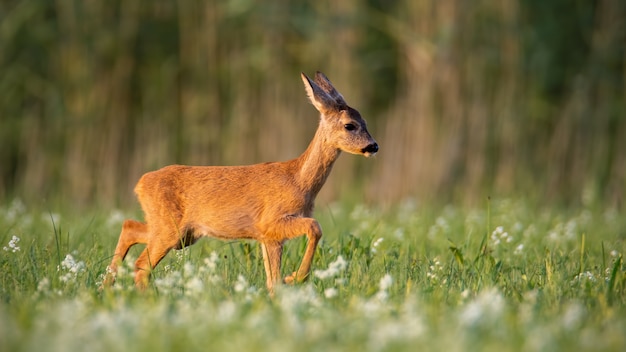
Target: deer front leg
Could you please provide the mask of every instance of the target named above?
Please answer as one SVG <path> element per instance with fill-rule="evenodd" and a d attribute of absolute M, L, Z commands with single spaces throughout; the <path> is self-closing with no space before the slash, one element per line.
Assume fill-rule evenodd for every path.
<path fill-rule="evenodd" d="M 283 244 L 280 242 L 262 242 L 261 245 L 264 262 L 264 266 L 266 271 L 266 285 L 268 290 L 272 295 L 274 292 L 274 285 L 279 284 L 280 282 L 281 276 L 280 272 L 282 255 L 282 250 Z"/>
<path fill-rule="evenodd" d="M 303 282 L 308 278 L 310 271 L 311 265 L 317 246 L 322 235 L 321 227 L 315 219 L 309 218 L 296 218 L 292 220 L 293 224 L 292 225 L 296 230 L 297 235 L 291 237 L 296 237 L 302 234 L 305 234 L 307 238 L 307 246 L 300 265 L 297 271 L 286 277 L 283 281 L 287 284 L 291 284 L 295 282 Z"/>

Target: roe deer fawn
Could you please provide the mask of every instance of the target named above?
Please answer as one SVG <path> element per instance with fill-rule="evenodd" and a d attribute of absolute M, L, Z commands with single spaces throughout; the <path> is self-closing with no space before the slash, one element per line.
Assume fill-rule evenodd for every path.
<path fill-rule="evenodd" d="M 312 260 L 322 233 L 319 223 L 312 216 L 315 198 L 323 185 L 341 151 L 370 157 L 378 151 L 378 145 L 368 132 L 365 122 L 357 111 L 348 105 L 324 74 L 317 72 L 313 80 L 301 74 L 308 97 L 321 116 L 316 134 L 305 152 L 298 158 L 284 162 L 273 162 L 244 166 L 192 166 L 172 165 L 143 175 L 134 189 L 145 215 L 145 223 L 129 219 L 124 222 L 117 246 L 104 283 L 108 286 L 114 282 L 117 268 L 125 258 L 131 246 L 140 243 L 147 244 L 135 263 L 135 284 L 140 289 L 145 289 L 151 271 L 171 249 L 179 249 L 192 244 L 205 235 L 225 239 L 255 239 L 261 243 L 268 291 L 273 294 L 273 286 L 280 283 L 282 249 L 285 241 L 303 235 L 307 236 L 307 246 L 299 268 L 284 279 L 285 283 L 304 281 L 309 274 Z"/>

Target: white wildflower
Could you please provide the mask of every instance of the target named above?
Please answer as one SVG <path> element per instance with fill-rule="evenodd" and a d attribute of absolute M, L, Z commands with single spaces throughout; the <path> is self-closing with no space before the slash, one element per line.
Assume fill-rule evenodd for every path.
<path fill-rule="evenodd" d="M 463 309 L 460 314 L 459 319 L 460 324 L 466 326 L 473 326 L 479 324 L 487 323 L 495 321 L 498 316 L 500 316 L 504 308 L 505 303 L 503 297 L 497 289 L 493 288 L 482 292 L 473 300 L 468 303 Z"/>
<path fill-rule="evenodd" d="M 214 250 L 209 257 L 203 259 L 203 264 L 198 269 L 198 273 L 204 275 L 207 282 L 212 283 L 216 283 L 220 281 L 220 278 L 217 273 L 217 265 L 219 258 L 218 254 Z"/>
<path fill-rule="evenodd" d="M 411 300 L 407 300 L 399 310 L 395 319 L 380 320 L 376 320 L 377 327 L 368 334 L 369 340 L 373 350 L 393 350 L 394 343 L 414 340 L 425 334 L 427 326 L 417 307 L 413 304 Z"/>
<path fill-rule="evenodd" d="M 235 292 L 244 292 L 248 287 L 248 283 L 244 276 L 240 274 L 237 279 L 236 284 L 235 282 L 234 288 Z"/>
<path fill-rule="evenodd" d="M 172 293 L 179 289 L 184 285 L 182 285 L 183 279 L 181 273 L 178 271 L 173 271 L 161 278 L 154 279 L 154 284 L 161 293 L 166 294 Z"/>
<path fill-rule="evenodd" d="M 193 264 L 187 261 L 188 262 L 185 262 L 183 266 L 183 270 L 186 275 L 193 275 L 195 271 L 195 268 Z"/>
<path fill-rule="evenodd" d="M 335 261 L 329 264 L 329 267 L 325 270 L 315 270 L 314 273 L 315 276 L 320 279 L 325 279 L 334 277 L 338 275 L 342 272 L 347 268 L 347 263 L 343 257 L 340 254 Z"/>
<path fill-rule="evenodd" d="M 14 235 L 11 239 L 8 244 L 8 246 L 3 247 L 3 250 L 6 251 L 10 251 L 13 253 L 14 253 L 21 250 L 18 244 L 20 242 L 20 238 Z"/>
<path fill-rule="evenodd" d="M 567 223 L 563 224 L 564 223 L 559 223 L 550 231 L 548 235 L 548 239 L 555 242 L 566 240 L 573 240 L 577 238 L 579 231 L 579 227 L 576 219 L 570 219 Z"/>
<path fill-rule="evenodd" d="M 249 301 L 249 300 L 253 299 L 251 298 L 258 293 L 258 291 L 256 287 L 250 285 L 244 276 L 240 274 L 237 279 L 235 283 L 234 288 L 235 292 L 245 294 L 245 299 Z"/>
<path fill-rule="evenodd" d="M 336 288 L 332 287 L 324 290 L 324 296 L 327 298 L 333 298 L 337 296 L 338 295 L 338 291 Z"/>
<path fill-rule="evenodd" d="M 50 280 L 46 277 L 43 278 L 43 279 L 39 281 L 37 287 L 37 291 L 41 293 L 45 293 L 49 291 L 50 285 Z"/>
<path fill-rule="evenodd" d="M 237 311 L 237 305 L 232 301 L 228 300 L 221 303 L 217 308 L 216 319 L 220 322 L 224 324 L 229 323 L 235 318 Z"/>
<path fill-rule="evenodd" d="M 112 211 L 111 212 L 106 222 L 107 226 L 112 227 L 116 227 L 121 225 L 125 218 L 125 217 L 124 213 L 120 210 L 116 209 Z"/>
<path fill-rule="evenodd" d="M 384 311 L 390 307 L 386 302 L 389 296 L 388 289 L 392 286 L 393 280 L 390 274 L 386 274 L 379 280 L 379 290 L 373 297 L 362 302 L 362 310 L 366 316 L 375 317 L 380 315 L 382 311 Z"/>
<path fill-rule="evenodd" d="M 596 279 L 593 273 L 589 271 L 585 271 L 585 272 L 580 273 L 574 277 L 574 282 L 581 282 L 585 280 L 592 282 L 594 282 L 597 280 Z"/>
<path fill-rule="evenodd" d="M 280 306 L 284 311 L 292 313 L 304 308 L 314 307 L 318 307 L 321 303 L 320 299 L 311 284 L 308 284 L 304 286 L 289 287 L 283 286 L 277 292 Z"/>
<path fill-rule="evenodd" d="M 495 228 L 490 237 L 493 245 L 497 246 L 501 243 L 510 243 L 514 241 L 514 237 L 510 235 L 507 231 L 505 231 L 503 226 L 499 226 Z"/>
<path fill-rule="evenodd" d="M 428 236 L 430 239 L 434 239 L 437 235 L 441 234 L 445 234 L 449 233 L 450 229 L 448 222 L 444 217 L 440 216 L 435 220 L 435 224 L 430 227 L 428 232 Z"/>
<path fill-rule="evenodd" d="M 377 247 L 383 242 L 384 238 L 380 237 L 372 243 L 372 245 L 370 249 L 371 253 L 374 254 L 377 252 Z"/>
<path fill-rule="evenodd" d="M 185 291 L 187 295 L 197 295 L 203 292 L 204 288 L 204 284 L 203 284 L 202 280 L 195 276 L 185 283 Z"/>
<path fill-rule="evenodd" d="M 520 244 L 515 248 L 514 253 L 516 255 L 521 255 L 523 252 L 524 248 L 524 244 Z"/>
<path fill-rule="evenodd" d="M 183 263 L 185 262 L 185 258 L 189 258 L 190 251 L 190 247 L 188 246 L 186 246 L 179 250 L 176 250 L 175 253 L 177 263 Z"/>
<path fill-rule="evenodd" d="M 6 220 L 11 221 L 11 222 L 17 220 L 18 217 L 22 215 L 26 212 L 26 208 L 24 204 L 21 200 L 16 198 L 11 203 L 5 214 L 5 216 Z"/>
<path fill-rule="evenodd" d="M 85 270 L 85 263 L 81 261 L 77 262 L 71 254 L 67 254 L 64 260 L 61 262 L 61 266 L 68 271 L 72 273 L 79 273 Z"/>
<path fill-rule="evenodd" d="M 380 301 L 385 301 L 388 297 L 388 290 L 391 286 L 393 282 L 393 280 L 390 274 L 385 274 L 381 279 L 379 283 L 379 290 L 376 295 L 375 297 Z"/>
<path fill-rule="evenodd" d="M 555 242 L 559 240 L 559 235 L 557 231 L 551 231 L 550 233 L 549 231 L 548 238 L 549 240 Z"/>
<path fill-rule="evenodd" d="M 219 258 L 216 252 L 212 251 L 209 257 L 204 259 L 204 267 L 210 271 L 214 271 L 217 267 L 217 265 Z"/>
<path fill-rule="evenodd" d="M 390 274 L 385 274 L 381 279 L 379 285 L 380 290 L 383 291 L 384 289 L 384 291 L 388 290 L 391 286 L 393 282 L 393 280 Z"/>
<path fill-rule="evenodd" d="M 69 282 L 75 279 L 78 275 L 80 273 L 84 272 L 86 268 L 84 261 L 76 261 L 71 254 L 67 254 L 65 258 L 61 263 L 60 267 L 57 267 L 57 271 L 66 271 L 59 279 L 63 282 Z"/>
<path fill-rule="evenodd" d="M 49 222 L 47 221 L 51 221 L 52 222 L 54 226 L 58 227 L 58 225 L 60 222 L 60 218 L 61 218 L 60 214 L 56 213 L 42 213 L 41 216 L 42 221 Z"/>
<path fill-rule="evenodd" d="M 439 274 L 442 272 L 443 268 L 440 261 L 438 257 L 435 257 L 432 261 L 428 268 L 428 271 L 426 275 L 429 280 L 435 284 L 439 283 Z"/>
<path fill-rule="evenodd" d="M 464 301 L 466 299 L 470 296 L 470 292 L 471 293 L 469 289 L 466 289 L 461 292 L 461 297 Z"/>
<path fill-rule="evenodd" d="M 304 321 L 299 313 L 309 311 L 320 306 L 321 300 L 314 291 L 312 285 L 308 284 L 304 286 L 280 286 L 275 292 L 274 301 L 278 304 L 276 305 L 282 312 L 286 326 L 288 326 L 289 334 L 294 334 L 300 336 L 305 330 L 304 325 Z"/>

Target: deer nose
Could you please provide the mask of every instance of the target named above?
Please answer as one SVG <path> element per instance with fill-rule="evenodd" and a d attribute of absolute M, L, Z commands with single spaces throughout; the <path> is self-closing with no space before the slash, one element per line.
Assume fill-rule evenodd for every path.
<path fill-rule="evenodd" d="M 378 152 L 379 148 L 378 144 L 377 143 L 373 143 L 364 148 L 362 150 L 363 153 L 369 153 L 373 154 Z"/>

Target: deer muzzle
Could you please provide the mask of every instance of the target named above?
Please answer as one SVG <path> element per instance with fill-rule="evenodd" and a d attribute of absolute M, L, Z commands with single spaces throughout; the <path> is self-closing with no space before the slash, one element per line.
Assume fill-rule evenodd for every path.
<path fill-rule="evenodd" d="M 377 153 L 379 149 L 379 147 L 377 143 L 373 143 L 362 149 L 362 153 L 369 157 Z"/>

